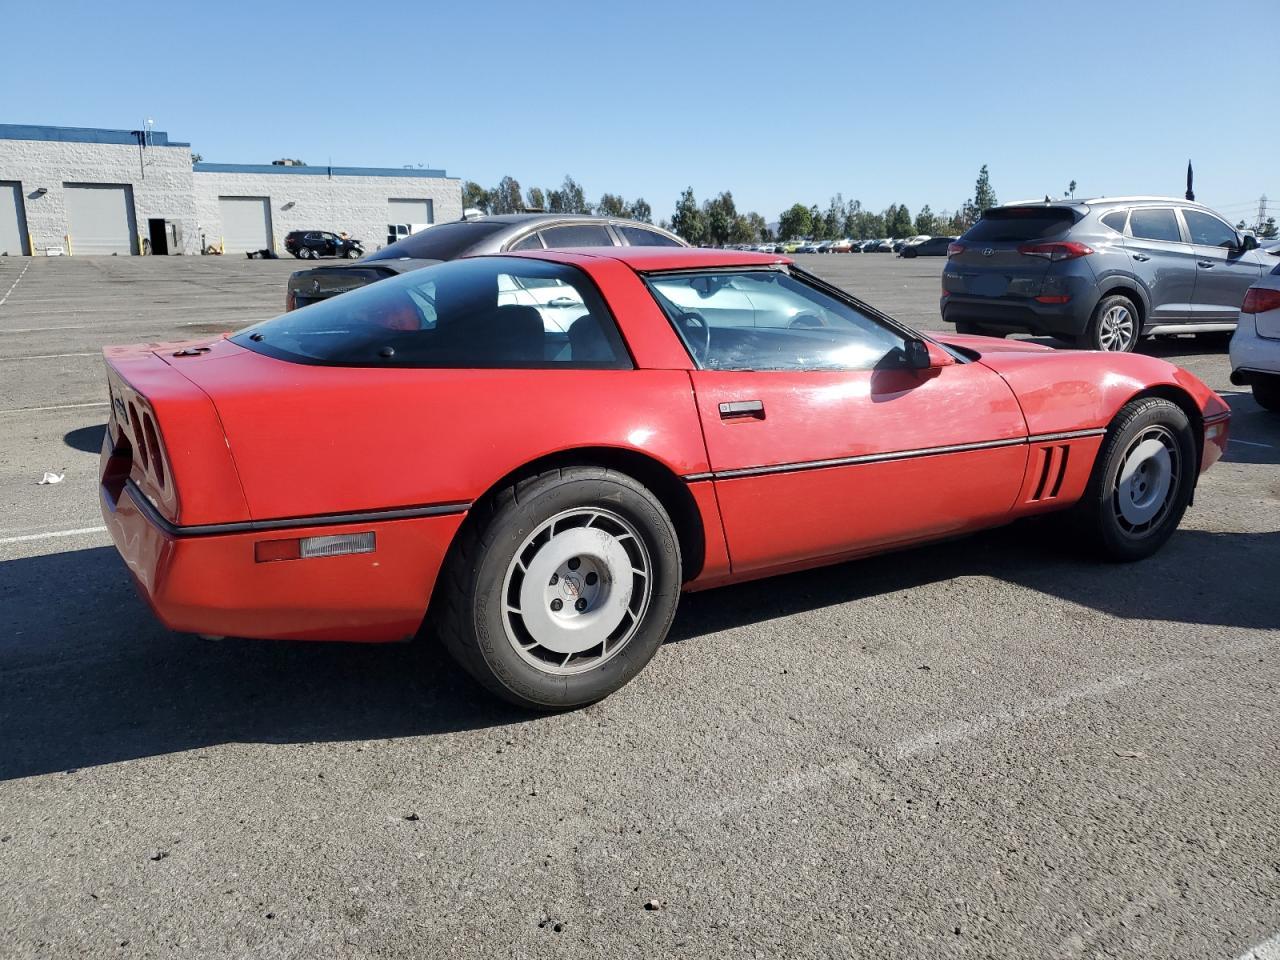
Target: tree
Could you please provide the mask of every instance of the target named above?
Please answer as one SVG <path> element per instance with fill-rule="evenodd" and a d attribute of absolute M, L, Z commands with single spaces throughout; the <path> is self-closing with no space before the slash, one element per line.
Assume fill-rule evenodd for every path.
<path fill-rule="evenodd" d="M 670 229 L 689 243 L 696 246 L 707 242 L 707 230 L 706 219 L 702 211 L 698 206 L 691 187 L 687 187 L 682 194 L 671 219 Z"/>
<path fill-rule="evenodd" d="M 490 203 L 489 192 L 474 181 L 466 181 L 463 186 L 463 209 L 477 208 L 486 213 L 490 212 Z"/>
<path fill-rule="evenodd" d="M 907 205 L 892 207 L 893 212 L 891 216 L 886 212 L 886 228 L 892 238 L 903 238 L 911 236 L 913 231 L 913 224 Z"/>
<path fill-rule="evenodd" d="M 712 245 L 723 246 L 733 240 L 738 215 L 732 193 L 725 190 L 715 198 L 704 203 L 703 208 L 708 240 Z"/>
<path fill-rule="evenodd" d="M 1275 239 L 1280 231 L 1277 226 L 1276 218 L 1274 217 L 1268 217 L 1259 232 L 1259 236 L 1263 239 Z"/>
<path fill-rule="evenodd" d="M 810 209 L 803 204 L 797 203 L 779 216 L 778 235 L 784 239 L 796 239 L 809 233 L 812 225 L 812 215 Z"/>
<path fill-rule="evenodd" d="M 496 214 L 508 214 L 521 212 L 524 207 L 522 191 L 519 182 L 510 176 L 504 176 L 497 186 L 489 194 L 489 213 Z"/>
<path fill-rule="evenodd" d="M 1074 194 L 1076 190 L 1077 186 L 1077 182 L 1073 178 L 1069 183 L 1067 190 L 1064 195 L 1074 198 Z"/>
<path fill-rule="evenodd" d="M 631 217 L 636 220 L 646 223 L 652 223 L 652 210 L 650 204 L 642 197 L 636 199 L 631 205 Z"/>
<path fill-rule="evenodd" d="M 527 196 L 526 207 L 531 210 L 546 210 L 546 200 L 544 192 L 540 187 L 530 187 L 527 192 Z"/>
<path fill-rule="evenodd" d="M 917 235 L 931 235 L 935 233 L 937 229 L 936 219 L 927 203 L 921 208 L 916 217 L 914 223 L 914 228 Z"/>
<path fill-rule="evenodd" d="M 740 242 L 752 242 L 767 239 L 768 231 L 768 226 L 763 216 L 753 211 L 745 215 L 746 226 L 748 235 Z"/>
<path fill-rule="evenodd" d="M 596 215 L 618 218 L 628 218 L 631 212 L 624 198 L 619 195 L 604 192 L 595 208 Z"/>
<path fill-rule="evenodd" d="M 842 235 L 851 238 L 859 238 L 859 229 L 862 207 L 860 200 L 854 199 L 847 204 L 843 216 Z"/>
<path fill-rule="evenodd" d="M 193 165 L 199 163 L 203 162 L 203 157 L 201 154 L 193 152 L 192 155 L 192 161 Z"/>
<path fill-rule="evenodd" d="M 591 212 L 590 206 L 586 203 L 584 189 L 570 176 L 566 175 L 560 187 L 546 192 L 547 207 L 548 212 L 557 213 L 585 214 Z"/>
<path fill-rule="evenodd" d="M 991 185 L 987 164 L 982 164 L 975 185 L 975 190 L 972 205 L 978 215 L 993 207 L 998 205 L 996 195 Z"/>

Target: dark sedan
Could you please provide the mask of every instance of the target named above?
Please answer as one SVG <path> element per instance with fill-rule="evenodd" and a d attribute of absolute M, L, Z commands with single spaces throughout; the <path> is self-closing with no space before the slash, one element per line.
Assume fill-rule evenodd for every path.
<path fill-rule="evenodd" d="M 512 214 L 477 217 L 434 225 L 349 264 L 333 264 L 295 272 L 289 279 L 285 308 L 292 310 L 382 280 L 438 263 L 476 254 L 496 254 L 508 251 L 592 247 L 646 246 L 687 247 L 678 236 L 649 224 L 636 221 L 581 215 L 553 214 Z"/>
<path fill-rule="evenodd" d="M 906 246 L 901 250 L 900 255 L 905 258 L 910 258 L 926 256 L 947 256 L 949 245 L 959 238 L 943 236 L 944 237 L 934 237 L 916 244 Z"/>

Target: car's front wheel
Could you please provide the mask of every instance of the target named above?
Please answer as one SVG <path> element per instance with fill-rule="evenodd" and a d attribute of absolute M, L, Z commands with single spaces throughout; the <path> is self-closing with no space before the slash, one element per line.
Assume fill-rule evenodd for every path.
<path fill-rule="evenodd" d="M 548 471 L 516 483 L 481 504 L 461 531 L 437 586 L 433 614 L 447 649 L 472 676 L 495 694 L 522 707 L 543 710 L 571 709 L 603 699 L 631 680 L 649 662 L 666 637 L 677 606 L 681 583 L 681 560 L 675 528 L 659 500 L 633 477 L 602 467 L 576 466 Z"/>
<path fill-rule="evenodd" d="M 361 251 L 355 248 L 350 248 L 345 253 L 345 257 L 349 259 L 358 259 L 361 255 Z"/>
<path fill-rule="evenodd" d="M 1079 345 L 1087 349 L 1114 352 L 1130 352 L 1135 349 L 1139 339 L 1141 326 L 1137 310 L 1132 300 L 1120 295 L 1111 295 L 1103 298 L 1097 305 L 1086 330 L 1079 340 Z"/>
<path fill-rule="evenodd" d="M 1197 447 L 1187 414 L 1173 402 L 1160 398 L 1144 398 L 1128 403 L 1114 419 L 1103 441 L 1086 492 L 1074 511 L 1077 523 L 1073 525 L 1089 546 L 1105 559 L 1122 562 L 1141 559 L 1154 553 L 1168 540 L 1180 522 L 1190 500 L 1198 472 Z"/>
<path fill-rule="evenodd" d="M 1269 411 L 1280 412 L 1280 375 L 1255 375 L 1252 385 L 1252 393 L 1255 400 L 1260 406 Z"/>

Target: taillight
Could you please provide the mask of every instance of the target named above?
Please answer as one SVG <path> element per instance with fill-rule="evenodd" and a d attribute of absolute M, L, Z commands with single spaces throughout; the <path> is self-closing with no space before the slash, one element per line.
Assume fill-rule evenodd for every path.
<path fill-rule="evenodd" d="M 958 256 L 964 252 L 965 248 L 964 244 L 957 242 L 953 242 L 948 244 L 947 253 L 948 257 Z"/>
<path fill-rule="evenodd" d="M 1018 253 L 1025 255 L 1043 258 L 1054 262 L 1073 259 L 1089 255 L 1095 252 L 1087 245 L 1073 241 L 1058 241 L 1045 243 L 1025 244 L 1018 247 Z"/>
<path fill-rule="evenodd" d="M 1241 309 L 1242 313 L 1256 314 L 1280 309 L 1280 290 L 1260 287 L 1252 287 L 1246 293 Z"/>
<path fill-rule="evenodd" d="M 286 297 L 286 312 L 293 311 L 296 307 L 296 295 L 294 291 L 288 290 Z"/>

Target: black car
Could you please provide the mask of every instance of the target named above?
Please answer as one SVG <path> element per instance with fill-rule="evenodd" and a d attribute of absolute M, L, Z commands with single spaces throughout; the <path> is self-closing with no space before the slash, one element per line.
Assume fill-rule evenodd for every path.
<path fill-rule="evenodd" d="M 285 309 L 292 310 L 395 275 L 464 256 L 533 249 L 605 246 L 689 246 L 676 235 L 647 223 L 586 215 L 548 214 L 514 214 L 477 217 L 437 224 L 395 242 L 353 264 L 329 265 L 296 272 L 289 279 Z"/>
<path fill-rule="evenodd" d="M 900 250 L 900 255 L 905 258 L 928 256 L 947 256 L 949 245 L 959 238 L 943 236 L 944 237 L 933 237 L 913 245 L 909 245 Z"/>
<path fill-rule="evenodd" d="M 300 259 L 314 259 L 322 257 L 333 257 L 356 259 L 364 255 L 362 241 L 349 238 L 325 231 L 292 231 L 286 237 L 284 243 L 286 251 Z"/>

